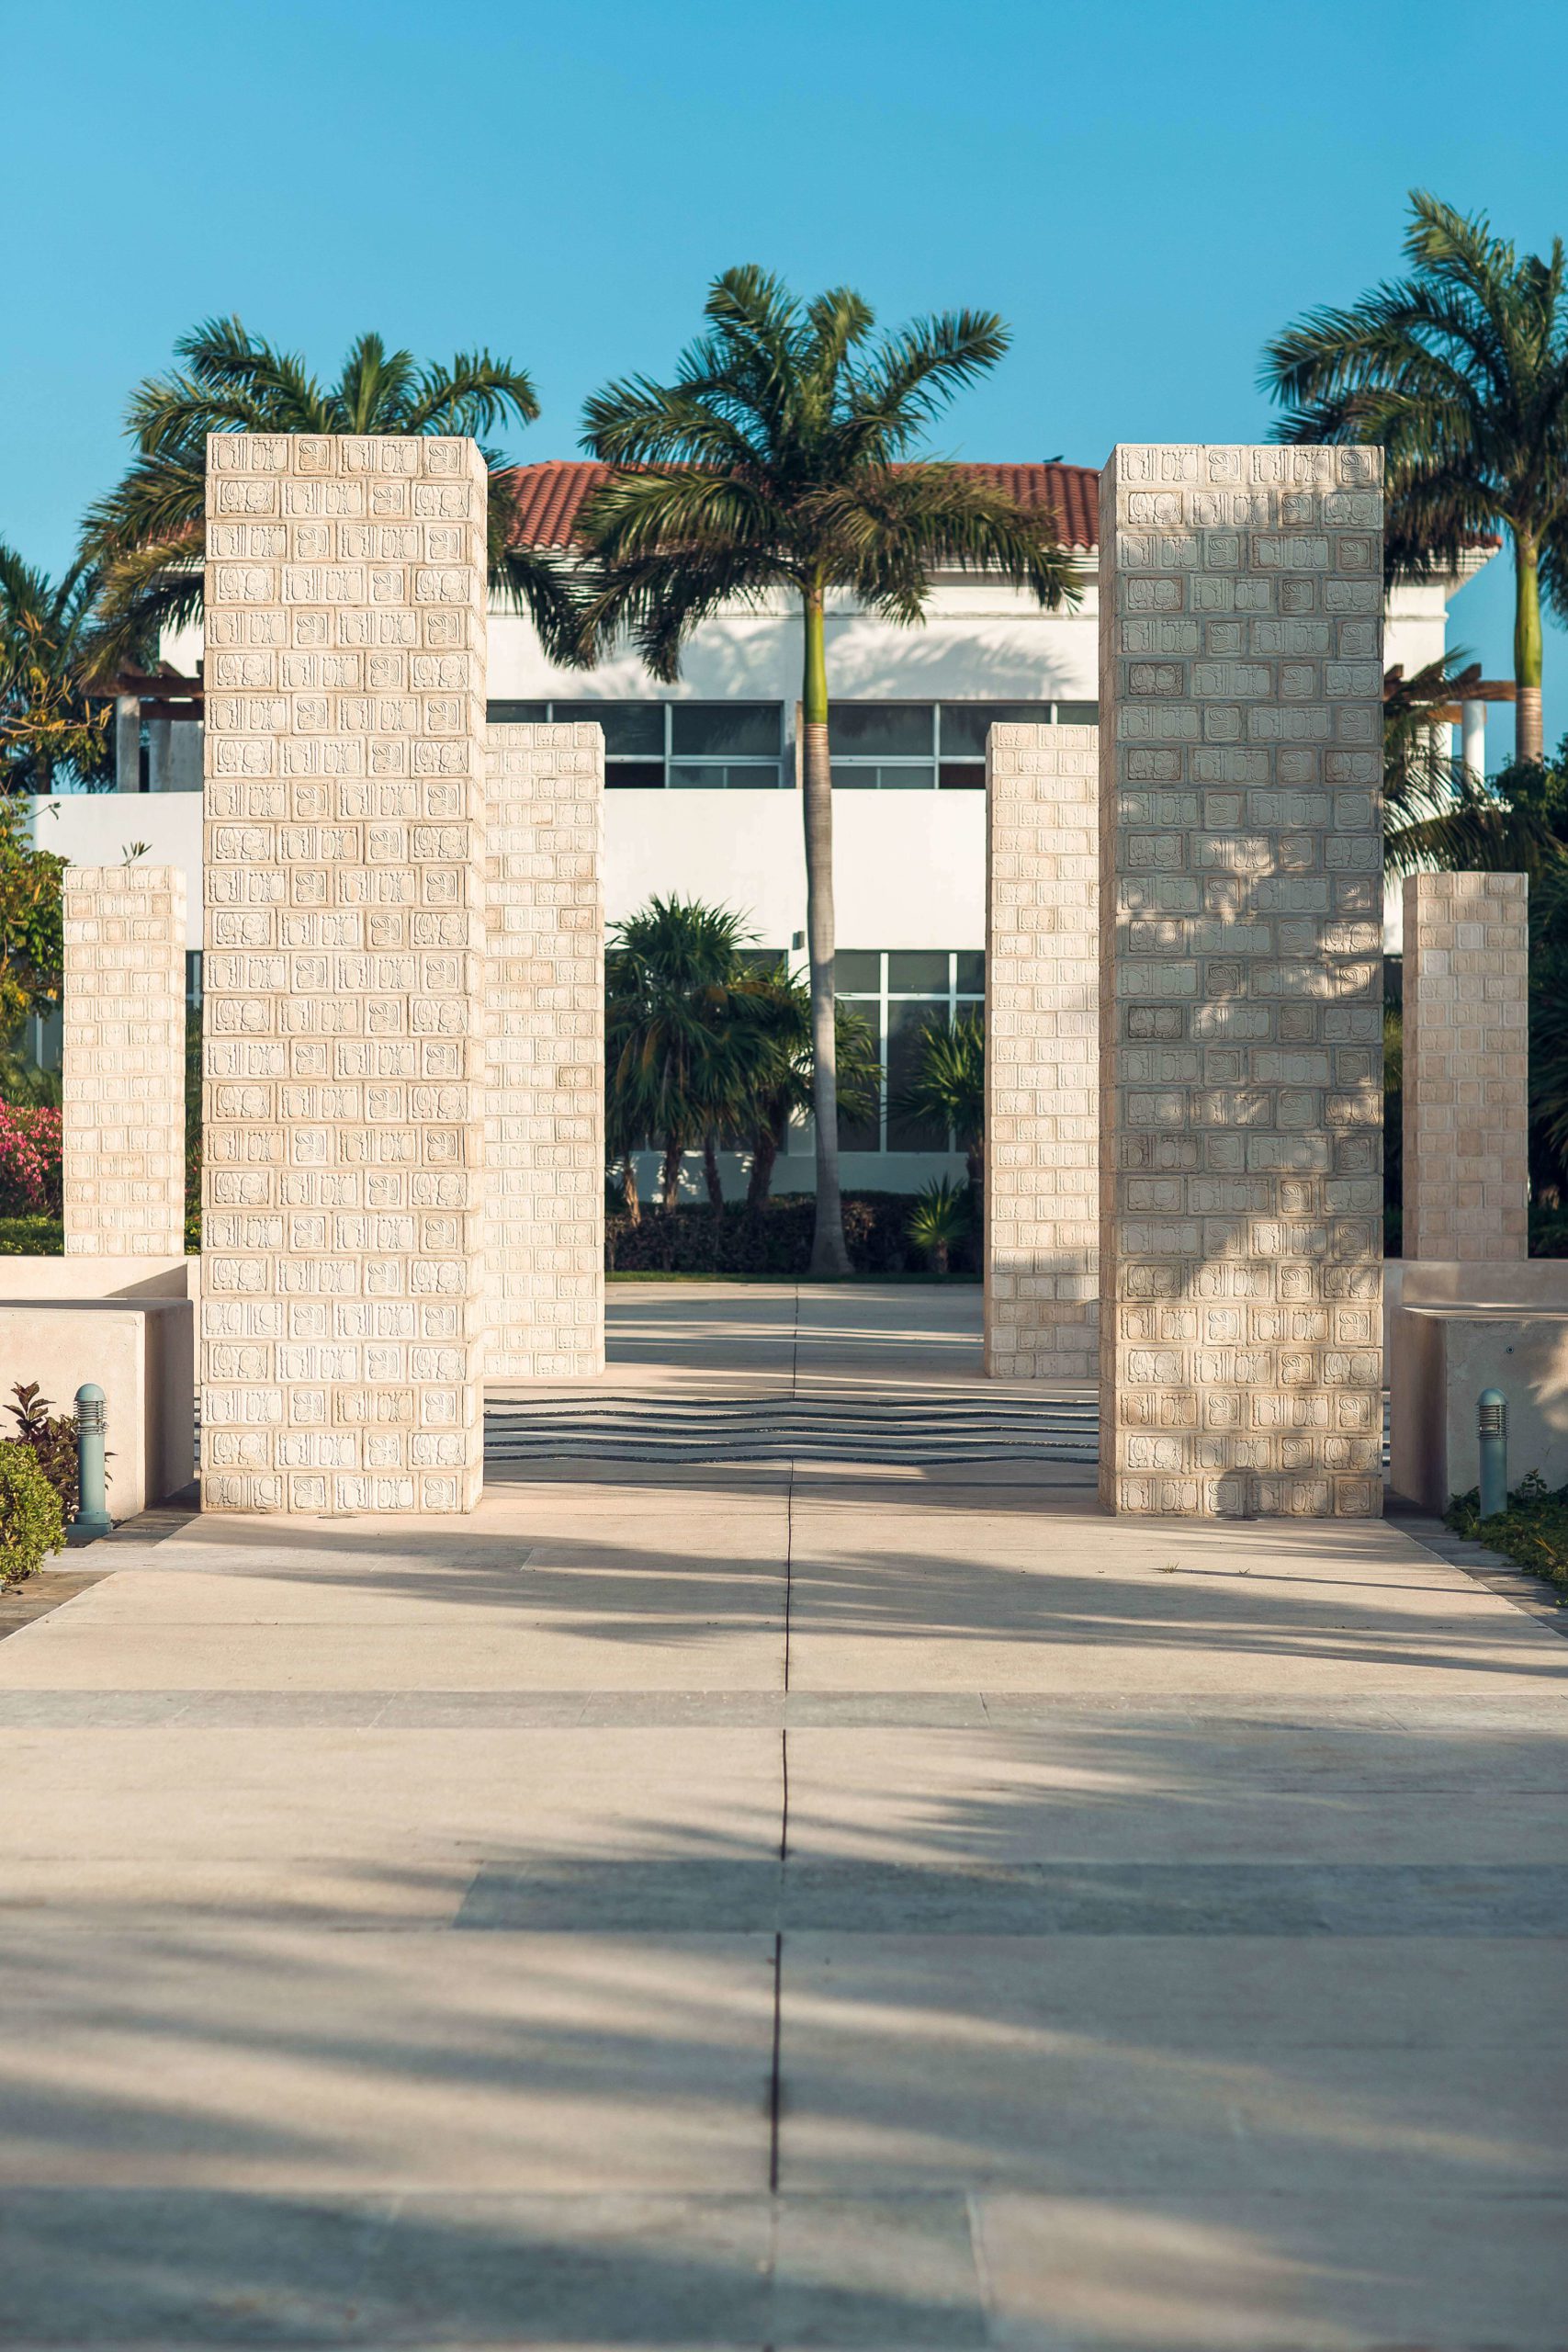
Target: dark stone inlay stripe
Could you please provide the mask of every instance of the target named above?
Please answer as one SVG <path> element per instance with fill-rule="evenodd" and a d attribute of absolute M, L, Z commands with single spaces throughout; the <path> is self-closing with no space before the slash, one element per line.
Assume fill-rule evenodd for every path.
<path fill-rule="evenodd" d="M 817 1932 L 1006 1936 L 1550 1937 L 1568 1934 L 1568 1865 L 1496 1865 L 1052 1862 L 948 1870 L 829 1861 L 673 1860 L 525 1867 L 493 1862 L 480 1868 L 453 1923 L 460 1930 L 726 1933 Z"/>

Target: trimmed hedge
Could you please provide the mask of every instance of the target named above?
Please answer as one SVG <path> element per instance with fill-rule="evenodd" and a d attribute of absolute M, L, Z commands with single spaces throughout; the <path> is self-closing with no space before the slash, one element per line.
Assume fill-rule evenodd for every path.
<path fill-rule="evenodd" d="M 784 1279 L 805 1275 L 809 1266 L 815 1205 L 811 1194 L 778 1195 L 753 1211 L 743 1203 L 728 1203 L 720 1217 L 705 1204 L 682 1204 L 671 1214 L 647 1204 L 637 1226 L 619 1209 L 606 1216 L 606 1266 L 613 1272 L 732 1273 Z M 917 1196 L 901 1193 L 846 1193 L 843 1202 L 845 1238 L 852 1267 L 860 1273 L 896 1274 L 928 1272 L 927 1256 L 909 1240 L 907 1227 Z M 953 1249 L 954 1272 L 977 1272 L 979 1261 L 976 1238 L 967 1236 Z"/>
<path fill-rule="evenodd" d="M 41 1256 L 63 1254 L 63 1225 L 61 1219 L 43 1215 L 0 1217 L 0 1255 Z"/>

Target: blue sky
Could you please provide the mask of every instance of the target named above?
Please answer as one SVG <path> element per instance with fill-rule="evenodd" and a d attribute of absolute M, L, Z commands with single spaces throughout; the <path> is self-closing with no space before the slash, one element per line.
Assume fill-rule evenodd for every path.
<path fill-rule="evenodd" d="M 612 372 L 665 369 L 694 327 L 705 281 L 732 262 L 757 260 L 804 289 L 852 282 L 887 322 L 962 302 L 999 309 L 1016 337 L 1003 368 L 959 403 L 942 446 L 957 456 L 1100 462 L 1115 439 L 1267 438 L 1269 413 L 1253 381 L 1260 345 L 1280 322 L 1317 301 L 1346 301 L 1396 266 L 1406 190 L 1424 185 L 1538 251 L 1568 224 L 1562 93 L 1568 81 L 1568 11 L 1556 0 L 315 0 L 0 4 L 7 80 L 8 330 L 0 357 L 0 532 L 35 560 L 64 561 L 81 507 L 119 470 L 125 394 L 195 320 L 228 311 L 327 369 L 364 325 L 429 356 L 483 342 L 530 368 L 546 413 L 515 446 L 525 458 L 572 454 L 581 397 Z M 1512 612 L 1501 561 L 1455 605 L 1455 638 L 1507 675 Z M 1547 738 L 1568 729 L 1568 636 L 1548 640 Z"/>

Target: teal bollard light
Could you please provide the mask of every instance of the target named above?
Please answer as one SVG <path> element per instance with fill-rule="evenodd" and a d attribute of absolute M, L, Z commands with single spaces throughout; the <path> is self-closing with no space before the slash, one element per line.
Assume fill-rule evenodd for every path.
<path fill-rule="evenodd" d="M 1506 1400 L 1502 1391 L 1491 1386 L 1481 1393 L 1478 1405 L 1479 1481 L 1480 1515 L 1483 1520 L 1505 1510 L 1507 1503 L 1506 1441 Z"/>
<path fill-rule="evenodd" d="M 104 1390 L 96 1384 L 85 1383 L 77 1390 L 75 1399 L 79 1427 L 79 1510 L 71 1532 L 73 1543 L 87 1543 L 112 1531 L 113 1522 L 107 1510 L 105 1460 L 107 1402 Z"/>

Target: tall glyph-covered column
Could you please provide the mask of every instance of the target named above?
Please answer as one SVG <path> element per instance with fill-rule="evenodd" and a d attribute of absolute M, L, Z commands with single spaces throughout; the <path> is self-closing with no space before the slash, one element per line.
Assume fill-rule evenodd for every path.
<path fill-rule="evenodd" d="M 483 1228 L 482 1167 L 483 763 L 486 621 L 486 469 L 476 445 L 462 439 L 214 435 L 208 446 L 203 1498 L 206 1508 L 243 1511 L 467 1510 L 476 1504 L 482 1475 Z"/>
<path fill-rule="evenodd" d="M 1098 1361 L 1098 731 L 1086 727 L 998 725 L 987 739 L 987 863 L 984 1302 L 986 1370 L 992 1377 L 1084 1382 L 1095 1379 Z"/>
<path fill-rule="evenodd" d="M 489 1378 L 498 1382 L 590 1378 L 604 1366 L 604 1037 L 603 856 L 604 750 L 600 726 L 564 725 L 492 726 L 487 752 L 486 977 Z"/>
<path fill-rule="evenodd" d="M 1368 1516 L 1381 1510 L 1382 453 L 1358 448 L 1120 447 L 1101 480 L 1101 1499 L 1120 1512 Z"/>
<path fill-rule="evenodd" d="M 1475 872 L 1411 875 L 1404 884 L 1403 1169 L 1403 1251 L 1407 1259 L 1487 1261 L 1529 1256 L 1528 1066 L 1528 878 L 1522 874 Z"/>
<path fill-rule="evenodd" d="M 62 1071 L 63 1211 L 65 1253 L 100 1256 L 181 1256 L 185 1241 L 186 882 L 178 866 L 133 865 L 66 868 L 63 891 L 64 981 Z"/>

